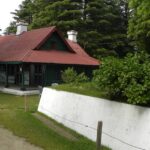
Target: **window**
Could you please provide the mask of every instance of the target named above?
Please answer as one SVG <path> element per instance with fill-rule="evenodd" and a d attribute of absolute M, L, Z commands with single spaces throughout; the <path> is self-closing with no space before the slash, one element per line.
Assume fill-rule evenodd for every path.
<path fill-rule="evenodd" d="M 15 72 L 15 66 L 13 65 L 8 65 L 8 75 L 13 76 Z"/>
<path fill-rule="evenodd" d="M 52 40 L 50 49 L 56 49 L 57 47 L 56 48 L 56 43 L 57 42 L 53 41 Z"/>
<path fill-rule="evenodd" d="M 42 79 L 43 81 L 42 76 L 42 65 L 38 64 L 36 64 L 35 67 L 34 82 L 34 84 L 37 85 L 42 85 Z"/>
<path fill-rule="evenodd" d="M 0 71 L 3 72 L 6 70 L 6 66 L 4 65 L 0 65 Z"/>

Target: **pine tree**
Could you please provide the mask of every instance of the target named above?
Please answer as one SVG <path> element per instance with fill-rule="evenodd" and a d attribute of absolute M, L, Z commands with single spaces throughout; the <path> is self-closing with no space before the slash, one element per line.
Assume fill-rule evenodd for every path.
<path fill-rule="evenodd" d="M 32 22 L 33 10 L 33 4 L 32 0 L 25 0 L 19 5 L 19 9 L 17 11 L 17 9 L 13 12 L 10 13 L 14 15 L 14 19 L 17 21 L 23 21 L 29 24 L 33 23 Z"/>
<path fill-rule="evenodd" d="M 150 0 L 142 0 L 144 1 L 138 0 L 130 0 L 130 2 L 129 4 L 131 12 L 130 11 L 129 28 L 128 33 L 129 37 L 135 40 L 136 46 L 137 46 L 139 50 L 145 50 L 149 52 L 150 54 Z"/>
<path fill-rule="evenodd" d="M 102 56 L 113 55 L 120 55 L 120 56 L 124 55 L 127 51 L 128 47 L 126 46 L 128 42 L 127 39 L 127 21 L 123 13 L 125 13 L 122 9 L 123 9 L 123 5 L 122 7 L 120 6 L 125 4 L 125 1 L 122 0 L 122 3 L 119 2 L 114 0 L 94 0 L 87 3 L 86 3 L 84 17 L 85 30 L 83 35 L 81 37 L 80 43 L 87 49 L 90 54 L 95 56 L 98 57 L 104 55 Z"/>
<path fill-rule="evenodd" d="M 81 17 L 81 8 L 78 4 L 77 2 L 69 0 L 57 0 L 53 1 L 47 2 L 47 4 L 42 11 L 37 12 L 34 16 L 32 26 L 32 28 L 35 28 L 43 26 L 51 26 L 55 25 L 56 26 L 64 32 L 65 32 L 72 29 L 76 30 L 79 28 L 79 24 Z M 35 5 L 38 5 L 38 1 L 36 1 Z"/>

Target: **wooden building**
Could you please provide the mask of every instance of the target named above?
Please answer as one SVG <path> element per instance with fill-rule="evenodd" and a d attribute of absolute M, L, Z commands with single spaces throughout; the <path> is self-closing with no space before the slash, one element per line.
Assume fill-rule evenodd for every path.
<path fill-rule="evenodd" d="M 92 71 L 92 70 L 99 66 L 99 62 L 95 59 L 91 57 L 85 52 L 83 48 L 82 49 L 76 40 L 76 32 L 72 31 L 68 32 L 69 36 L 69 39 L 65 39 L 60 32 L 56 27 L 52 27 L 37 29 L 30 31 L 28 31 L 25 23 L 18 24 L 17 35 L 12 35 L 0 36 L 0 84 L 7 87 L 14 85 L 19 86 L 23 90 L 25 90 L 25 87 L 36 86 L 40 85 L 44 86 L 49 85 L 52 83 L 57 83 L 61 82 L 61 71 L 69 67 L 73 67 L 79 72 L 85 72 L 89 77 Z"/>

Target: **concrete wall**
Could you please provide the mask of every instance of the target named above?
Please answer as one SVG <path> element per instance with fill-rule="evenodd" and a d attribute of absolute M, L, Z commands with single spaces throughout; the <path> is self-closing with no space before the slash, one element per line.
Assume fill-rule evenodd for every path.
<path fill-rule="evenodd" d="M 96 134 L 97 122 L 102 119 L 103 123 L 102 143 L 107 146 L 112 148 L 114 150 L 137 150 L 141 149 L 150 150 L 150 109 L 121 103 L 109 101 L 107 100 L 71 93 L 53 90 L 53 89 L 44 88 L 41 99 L 39 104 L 38 111 L 41 112 L 62 123 L 66 126 L 82 134 L 90 139 L 94 141 L 96 140 Z"/>
<path fill-rule="evenodd" d="M 0 87 L 0 92 L 11 94 L 20 96 L 29 95 L 35 95 L 39 94 L 39 90 L 32 90 L 22 91 L 19 89 L 14 89 L 8 88 Z"/>

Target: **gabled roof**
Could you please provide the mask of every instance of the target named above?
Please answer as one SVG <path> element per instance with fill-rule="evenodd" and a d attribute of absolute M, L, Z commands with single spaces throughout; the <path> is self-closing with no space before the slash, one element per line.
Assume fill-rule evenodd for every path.
<path fill-rule="evenodd" d="M 36 62 L 46 63 L 67 64 L 89 65 L 99 65 L 99 62 L 95 59 L 89 56 L 77 43 L 67 40 L 65 40 L 61 34 L 56 28 L 57 27 L 47 27 L 49 28 L 44 28 L 32 30 L 33 31 L 24 32 L 20 35 L 16 35 L 0 36 L 0 62 L 7 62 L 9 61 L 14 62 L 12 61 L 19 62 L 31 62 L 38 63 Z M 36 50 L 55 32 L 57 32 L 70 51 L 47 50 Z"/>

